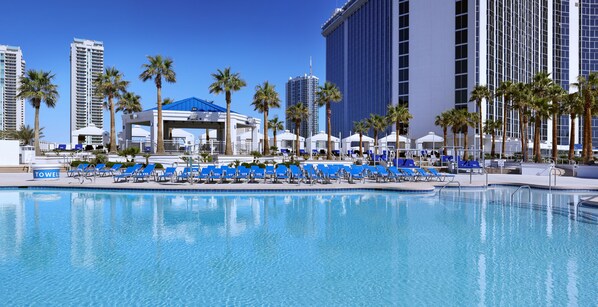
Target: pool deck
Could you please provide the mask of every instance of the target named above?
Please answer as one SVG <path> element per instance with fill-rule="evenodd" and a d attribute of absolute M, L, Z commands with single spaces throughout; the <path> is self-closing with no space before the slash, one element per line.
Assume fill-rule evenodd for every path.
<path fill-rule="evenodd" d="M 148 182 L 128 182 L 114 183 L 111 177 L 97 177 L 95 182 L 87 180 L 82 184 L 78 179 L 68 177 L 62 172 L 60 180 L 46 181 L 32 181 L 32 173 L 5 173 L 0 176 L 0 187 L 34 187 L 120 189 L 177 190 L 227 190 L 266 190 L 270 191 L 277 190 L 305 190 L 368 189 L 418 192 L 432 192 L 434 188 L 443 186 L 447 182 L 382 182 L 378 183 L 372 182 L 350 184 L 344 181 L 340 183 L 324 184 L 317 183 L 312 185 L 305 183 L 298 184 L 261 182 L 257 183 L 215 183 L 211 184 L 199 183 L 157 183 L 152 181 Z M 548 177 L 544 176 L 493 174 L 488 174 L 488 185 L 528 185 L 533 188 L 549 189 Z M 598 179 L 586 179 L 571 177 L 557 177 L 557 185 L 552 187 L 553 189 L 572 190 L 592 190 L 598 192 Z M 484 188 L 486 183 L 486 175 L 472 175 L 470 184 L 470 174 L 458 174 L 455 179 L 464 188 Z M 456 188 L 458 184 L 451 184 L 447 188 Z"/>

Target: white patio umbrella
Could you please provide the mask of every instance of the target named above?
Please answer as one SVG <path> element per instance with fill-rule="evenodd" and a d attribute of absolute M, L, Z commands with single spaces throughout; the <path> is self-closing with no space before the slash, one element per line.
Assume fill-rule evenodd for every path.
<path fill-rule="evenodd" d="M 313 136 L 306 139 L 307 146 L 307 150 L 311 152 L 314 149 L 318 150 L 318 151 L 322 149 L 327 150 L 327 142 L 328 136 L 326 132 L 320 131 L 319 133 Z M 339 138 L 332 136 L 331 135 L 332 149 L 333 150 L 339 150 L 340 148 L 340 142 Z"/>

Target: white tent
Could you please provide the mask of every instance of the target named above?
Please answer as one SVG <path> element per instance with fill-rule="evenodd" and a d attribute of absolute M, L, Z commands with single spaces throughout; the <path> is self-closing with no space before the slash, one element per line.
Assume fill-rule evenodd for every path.
<path fill-rule="evenodd" d="M 297 136 L 296 134 L 292 133 L 288 130 L 285 130 L 284 132 L 277 134 L 277 144 L 273 144 L 273 137 L 270 137 L 269 140 L 271 142 L 270 145 L 278 147 L 279 150 L 284 148 L 286 149 L 293 150 L 295 147 L 294 143 L 295 144 Z M 299 139 L 300 145 L 299 143 L 300 149 L 304 149 L 305 147 L 305 138 L 300 136 Z"/>
<path fill-rule="evenodd" d="M 342 147 L 345 152 L 351 149 L 355 150 L 359 150 L 359 134 L 356 133 L 346 138 L 342 139 Z M 362 150 L 367 151 L 371 147 L 374 145 L 374 139 L 368 136 L 364 135 L 362 137 L 362 146 L 363 146 Z"/>
<path fill-rule="evenodd" d="M 327 150 L 327 143 L 328 135 L 321 130 L 318 134 L 314 135 L 306 140 L 307 147 L 308 153 L 314 149 L 319 151 L 323 149 L 323 150 Z M 338 137 L 331 136 L 332 150 L 340 150 L 340 141 Z"/>
<path fill-rule="evenodd" d="M 72 132 L 72 144 L 78 144 L 79 142 L 79 136 L 103 136 L 103 135 L 105 131 L 102 129 L 97 127 L 93 124 L 90 124 L 90 125 L 84 128 L 79 129 Z"/>
<path fill-rule="evenodd" d="M 173 140 L 180 140 L 185 143 L 183 144 L 189 145 L 193 145 L 194 143 L 194 135 L 191 133 L 183 129 L 175 128 L 171 130 L 171 136 Z"/>
<path fill-rule="evenodd" d="M 384 150 L 391 146 L 395 149 L 396 149 L 396 132 L 392 132 L 392 133 L 384 137 L 379 139 L 378 145 Z M 400 135 L 399 138 L 399 143 L 402 143 L 400 148 L 410 149 L 411 145 L 411 140 L 404 136 Z"/>
<path fill-rule="evenodd" d="M 242 142 L 247 141 L 251 141 L 252 139 L 252 132 L 250 131 L 248 131 L 241 134 L 237 135 L 237 140 Z M 257 136 L 260 141 L 262 141 L 264 137 L 262 133 L 261 135 L 258 131 Z M 205 139 L 205 133 L 201 136 Z"/>
<path fill-rule="evenodd" d="M 416 145 L 417 149 L 421 150 L 424 149 L 432 149 L 434 150 L 442 146 L 442 142 L 444 141 L 444 138 L 435 134 L 434 132 L 429 132 L 428 134 L 416 140 Z"/>

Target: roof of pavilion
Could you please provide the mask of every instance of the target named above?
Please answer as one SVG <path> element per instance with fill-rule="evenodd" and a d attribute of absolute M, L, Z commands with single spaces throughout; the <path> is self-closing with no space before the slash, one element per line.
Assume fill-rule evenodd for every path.
<path fill-rule="evenodd" d="M 226 108 L 217 105 L 210 101 L 205 100 L 194 97 L 190 97 L 185 99 L 173 102 L 167 105 L 163 105 L 162 108 L 163 110 L 172 111 L 199 112 L 226 112 Z M 146 110 L 157 110 L 157 107 Z M 232 114 L 237 112 L 231 111 Z"/>

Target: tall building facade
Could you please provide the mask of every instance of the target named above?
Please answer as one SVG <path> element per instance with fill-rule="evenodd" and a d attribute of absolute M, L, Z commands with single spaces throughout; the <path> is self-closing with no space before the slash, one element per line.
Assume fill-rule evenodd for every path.
<path fill-rule="evenodd" d="M 103 97 L 96 95 L 93 80 L 104 71 L 104 46 L 102 42 L 89 40 L 75 39 L 71 44 L 70 51 L 71 92 L 70 97 L 71 101 L 70 128 L 70 132 L 86 127 L 92 124 L 99 128 L 103 128 L 104 117 L 103 106 Z M 102 140 L 101 136 L 97 137 L 86 137 L 85 143 L 101 144 Z"/>
<path fill-rule="evenodd" d="M 433 125 L 435 116 L 450 108 L 466 108 L 476 112 L 476 106 L 467 100 L 475 85 L 487 85 L 493 92 L 502 81 L 529 82 L 538 71 L 550 72 L 554 80 L 568 90 L 577 77 L 598 69 L 598 0 L 464 0 L 446 1 L 424 0 L 350 0 L 343 7 L 336 10 L 322 28 L 322 33 L 326 40 L 326 80 L 335 83 L 344 95 L 343 101 L 333 106 L 333 133 L 349 133 L 353 121 L 369 117 L 370 113 L 385 114 L 388 104 L 402 104 L 407 106 L 414 117 L 409 126 L 409 137 L 420 137 L 430 131 L 441 132 L 439 127 Z M 506 119 L 502 118 L 504 103 L 499 97 L 481 105 L 483 119 L 499 119 L 506 123 L 508 137 L 517 138 L 520 132 L 516 113 L 510 110 Z M 564 116 L 559 125 L 559 144 L 568 144 L 569 126 L 568 119 Z M 548 122 L 543 125 L 541 132 L 543 141 L 552 140 Z M 592 125 L 598 128 L 598 121 Z"/>
<path fill-rule="evenodd" d="M 21 49 L 18 47 L 0 45 L 0 131 L 14 131 L 19 130 L 24 123 L 25 113 L 25 100 L 17 98 L 18 90 L 20 86 L 20 78 L 25 74 L 25 63 Z"/>
<path fill-rule="evenodd" d="M 301 136 L 306 138 L 318 133 L 319 121 L 318 111 L 319 109 L 316 102 L 316 94 L 319 83 L 319 79 L 311 74 L 298 77 L 290 78 L 286 85 L 286 108 L 287 108 L 298 103 L 303 103 L 308 107 L 309 113 L 308 119 L 301 124 L 301 129 L 299 133 Z M 290 120 L 285 115 L 285 123 L 286 129 L 291 131 L 295 129 L 294 122 Z"/>

